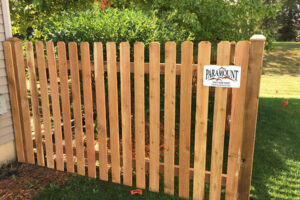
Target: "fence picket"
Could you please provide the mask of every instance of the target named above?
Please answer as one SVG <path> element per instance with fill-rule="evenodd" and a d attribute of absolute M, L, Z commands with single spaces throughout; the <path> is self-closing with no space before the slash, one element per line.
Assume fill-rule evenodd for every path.
<path fill-rule="evenodd" d="M 93 99 L 92 95 L 91 76 L 90 60 L 89 43 L 87 42 L 81 42 L 80 47 L 81 59 L 84 67 L 82 70 L 83 92 L 84 97 L 85 119 L 85 126 L 87 142 L 87 148 L 88 162 L 88 176 L 91 177 L 96 177 L 96 171 L 95 154 L 94 133 L 93 109 Z"/>
<path fill-rule="evenodd" d="M 73 151 L 72 144 L 72 137 L 70 109 L 70 100 L 69 91 L 68 72 L 66 56 L 66 47 L 64 42 L 58 42 L 57 45 L 58 52 L 59 70 L 60 85 L 61 91 L 62 111 L 63 121 L 63 125 L 64 137 L 66 152 L 67 167 L 67 171 L 73 173 L 74 171 Z"/>
<path fill-rule="evenodd" d="M 103 52 L 103 48 L 102 43 L 98 42 L 97 42 L 95 43 L 94 44 L 94 51 L 95 73 L 95 86 L 96 96 L 97 118 L 98 130 L 99 152 L 99 165 L 100 179 L 103 180 L 108 180 L 107 156 L 107 132 L 106 109 L 105 90 L 104 77 L 104 73 Z"/>
<path fill-rule="evenodd" d="M 14 48 L 15 52 L 16 62 L 18 84 L 20 99 L 20 106 L 22 115 L 23 129 L 25 138 L 25 145 L 27 156 L 27 162 L 31 164 L 35 163 L 34 157 L 33 146 L 32 134 L 31 129 L 30 114 L 28 98 L 27 91 L 27 87 L 25 75 L 25 71 L 23 51 L 22 45 L 21 41 L 18 41 L 14 43 Z"/>
<path fill-rule="evenodd" d="M 236 57 L 236 65 L 241 67 L 242 71 L 241 72 L 241 81 L 240 88 L 236 88 L 232 89 L 232 101 L 231 120 L 230 133 L 229 146 L 227 171 L 226 194 L 226 199 L 232 200 L 237 199 L 238 181 L 240 169 L 241 159 L 241 151 L 243 135 L 243 126 L 245 103 L 246 89 L 247 75 L 248 69 L 249 51 L 250 45 L 248 41 L 241 41 L 237 43 L 236 52 L 237 50 Z"/>
<path fill-rule="evenodd" d="M 230 118 L 231 114 L 232 100 L 232 88 L 228 88 L 227 93 L 227 100 L 226 115 L 227 117 L 225 125 L 225 130 L 228 131 L 229 131 L 230 127 Z M 234 41 L 230 42 L 230 65 L 234 65 L 235 63 L 235 53 L 236 43 L 237 42 Z"/>
<path fill-rule="evenodd" d="M 12 115 L 14 132 L 16 144 L 16 149 L 18 162 L 26 163 L 26 158 L 24 146 L 23 141 L 24 141 L 22 131 L 21 115 L 21 111 L 19 109 L 19 105 L 20 103 L 18 99 L 17 80 L 16 82 L 15 71 L 14 66 L 15 66 L 12 49 L 11 42 L 7 41 L 3 43 L 5 57 L 6 69 L 7 79 L 9 88 L 11 111 L 12 109 Z"/>
<path fill-rule="evenodd" d="M 53 151 L 53 142 L 52 138 L 51 121 L 49 109 L 49 103 L 48 88 L 48 84 L 46 71 L 45 60 L 44 50 L 44 46 L 42 42 L 38 41 L 35 46 L 36 46 L 37 66 L 38 66 L 40 87 L 41 98 L 44 127 L 45 142 L 46 150 L 46 155 L 47 167 L 50 168 L 54 168 Z"/>
<path fill-rule="evenodd" d="M 179 174 L 179 197 L 185 198 L 189 198 L 189 179 L 190 157 L 190 138 L 191 118 L 192 84 L 193 62 L 193 42 L 187 41 L 182 43 L 181 50 L 181 59 L 182 65 L 181 69 L 180 96 L 180 128 L 179 151 L 179 167 L 180 165 Z"/>
<path fill-rule="evenodd" d="M 164 165 L 164 192 L 170 194 L 174 194 L 174 173 L 175 151 L 175 108 L 176 86 L 176 42 L 167 42 L 165 45 L 165 101 L 164 124 Z"/>
<path fill-rule="evenodd" d="M 121 99 L 122 133 L 122 140 L 123 174 L 123 182 L 125 185 L 132 186 L 132 149 L 131 126 L 131 100 L 130 67 L 130 47 L 128 42 L 122 42 L 120 45 L 120 61 L 121 95 Z"/>
<path fill-rule="evenodd" d="M 145 177 L 145 113 L 144 109 L 145 105 L 144 96 L 144 44 L 140 42 L 136 42 L 134 45 L 134 86 L 135 108 L 135 146 L 136 168 L 136 184 L 138 188 L 146 188 Z"/>
<path fill-rule="evenodd" d="M 159 150 L 160 142 L 160 44 L 156 42 L 151 42 L 149 46 L 149 61 L 150 59 L 149 68 L 149 84 L 150 90 L 149 95 L 149 100 L 150 122 L 150 131 L 149 129 L 150 135 L 150 158 L 149 183 L 149 187 L 150 191 L 159 192 L 159 170 L 160 154 Z"/>
<path fill-rule="evenodd" d="M 81 103 L 80 82 L 79 74 L 78 59 L 78 52 L 77 43 L 73 42 L 69 42 L 71 43 L 68 43 L 69 53 L 70 64 L 71 78 L 72 90 L 73 112 L 74 117 L 75 133 L 76 150 L 77 166 L 77 173 L 81 175 L 85 175 L 85 169 L 84 148 L 83 130 L 82 119 L 82 107 Z"/>
<path fill-rule="evenodd" d="M 195 139 L 194 160 L 194 170 L 193 199 L 199 199 L 204 200 L 205 188 L 205 178 L 206 156 L 207 131 L 208 110 L 209 94 L 209 87 L 203 86 L 203 75 L 204 65 L 209 65 L 211 56 L 211 44 L 208 42 L 200 42 L 198 46 L 198 62 L 197 85 L 196 109 L 196 113 Z"/>
<path fill-rule="evenodd" d="M 43 147 L 42 143 L 41 122 L 39 108 L 39 97 L 37 85 L 37 77 L 34 59 L 33 44 L 30 42 L 26 42 L 26 51 L 27 63 L 29 75 L 30 88 L 31 100 L 32 113 L 33 123 L 34 127 L 33 127 L 36 146 L 37 160 L 37 164 L 41 166 L 44 166 L 44 162 Z"/>
<path fill-rule="evenodd" d="M 213 132 L 212 141 L 211 164 L 210 190 L 209 197 L 211 199 L 220 199 L 221 191 L 221 181 L 223 162 L 224 141 L 225 125 L 226 114 L 227 96 L 227 88 L 216 87 L 215 90 L 214 114 L 213 117 Z M 221 42 L 218 44 L 217 55 L 217 65 L 229 65 L 230 49 L 230 42 Z"/>
<path fill-rule="evenodd" d="M 116 183 L 120 183 L 120 161 L 119 140 L 119 136 L 118 103 L 118 95 L 117 80 L 116 57 L 116 46 L 114 42 L 108 42 L 106 46 L 107 46 L 107 65 L 108 83 L 108 87 L 109 107 L 109 111 L 110 133 L 110 144 L 112 159 L 112 181 Z"/>
<path fill-rule="evenodd" d="M 52 109 L 54 125 L 55 146 L 56 150 L 55 149 L 56 155 L 56 169 L 62 171 L 64 170 L 63 149 L 62 137 L 61 122 L 60 104 L 59 99 L 58 80 L 57 75 L 57 71 L 55 55 L 54 46 L 52 42 L 47 42 L 46 45 L 48 61 L 48 65 L 50 82 L 50 93 L 52 105 Z"/>

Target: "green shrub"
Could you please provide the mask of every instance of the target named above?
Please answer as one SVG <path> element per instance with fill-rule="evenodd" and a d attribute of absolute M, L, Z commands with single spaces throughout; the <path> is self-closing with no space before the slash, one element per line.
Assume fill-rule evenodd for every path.
<path fill-rule="evenodd" d="M 44 23 L 51 15 L 55 13 L 59 13 L 65 10 L 82 10 L 89 7 L 93 5 L 94 0 L 50 0 L 9 0 L 10 9 L 12 24 L 12 29 L 13 35 L 19 37 L 23 39 L 37 39 L 36 34 L 41 27 L 42 27 Z"/>
<path fill-rule="evenodd" d="M 122 10 L 110 8 L 102 10 L 96 6 L 85 11 L 75 11 L 63 12 L 59 15 L 53 15 L 44 25 L 41 33 L 45 38 L 45 40 L 50 40 L 55 42 L 62 41 L 66 42 L 73 41 L 78 42 L 86 41 L 90 43 L 98 41 L 104 43 L 111 41 L 116 42 L 117 44 L 123 41 L 128 41 L 131 45 L 132 48 L 135 41 L 145 42 L 146 47 L 151 41 L 158 41 L 163 45 L 164 42 L 171 40 L 179 43 L 182 41 L 192 39 L 184 30 L 177 30 L 174 25 L 166 24 L 158 19 L 153 12 L 148 13 L 138 10 L 126 9 Z"/>

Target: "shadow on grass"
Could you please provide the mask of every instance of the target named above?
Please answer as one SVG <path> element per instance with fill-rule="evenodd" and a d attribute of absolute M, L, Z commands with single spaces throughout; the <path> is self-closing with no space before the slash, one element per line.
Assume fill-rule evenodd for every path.
<path fill-rule="evenodd" d="M 283 110 L 282 104 L 285 99 L 269 98 L 261 98 L 260 101 L 257 128 L 254 161 L 251 195 L 252 199 L 295 199 L 300 198 L 300 119 L 300 99 L 289 99 L 289 104 Z"/>
<path fill-rule="evenodd" d="M 268 75 L 284 75 L 282 74 L 293 76 L 299 76 L 300 72 L 300 64 L 299 60 L 300 54 L 300 43 L 299 43 L 293 42 L 295 43 L 275 43 L 275 47 L 274 50 L 266 54 L 264 57 L 263 74 Z"/>

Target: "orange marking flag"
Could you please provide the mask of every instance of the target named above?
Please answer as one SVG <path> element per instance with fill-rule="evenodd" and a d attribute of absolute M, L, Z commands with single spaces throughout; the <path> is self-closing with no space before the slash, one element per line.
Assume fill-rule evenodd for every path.
<path fill-rule="evenodd" d="M 142 195 L 143 193 L 141 189 L 134 189 L 136 190 L 131 190 L 131 195 L 137 194 Z"/>
<path fill-rule="evenodd" d="M 282 108 L 286 108 L 284 107 L 288 105 L 288 100 L 287 100 L 283 102 Z"/>

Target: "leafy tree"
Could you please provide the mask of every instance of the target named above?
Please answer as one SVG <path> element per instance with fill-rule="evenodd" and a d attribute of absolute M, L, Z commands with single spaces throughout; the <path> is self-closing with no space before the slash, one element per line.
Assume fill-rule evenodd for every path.
<path fill-rule="evenodd" d="M 281 11 L 281 1 L 279 0 L 264 0 L 263 4 L 267 6 L 272 6 L 270 9 L 266 11 L 270 13 L 266 13 L 259 28 L 265 32 L 267 32 L 267 35 L 271 35 L 273 40 L 274 39 L 275 39 L 278 33 L 278 29 L 280 28 L 280 24 L 278 20 L 278 16 L 277 13 Z M 274 6 L 271 5 L 276 5 Z"/>
<path fill-rule="evenodd" d="M 283 0 L 282 5 L 282 10 L 279 14 L 279 19 L 281 26 L 279 30 L 279 40 L 287 41 L 294 40 L 296 39 L 297 33 L 296 28 L 297 30 L 297 26 L 300 22 L 300 0 Z"/>
<path fill-rule="evenodd" d="M 273 32 L 268 29 L 270 27 L 261 27 L 263 19 L 267 17 L 275 20 L 277 11 L 280 8 L 278 2 L 266 3 L 261 0 L 213 0 L 188 0 L 184 1 L 180 0 L 135 0 L 118 2 L 115 0 L 111 0 L 112 5 L 120 8 L 125 7 L 137 7 L 146 11 L 153 10 L 157 10 L 157 16 L 168 24 L 175 24 L 180 29 L 188 30 L 196 42 L 206 40 L 216 43 L 221 40 L 232 40 L 236 41 L 241 40 L 247 40 L 255 33 L 263 34 L 271 41 L 270 38 L 274 37 Z M 268 47 L 271 43 L 267 42 Z"/>

